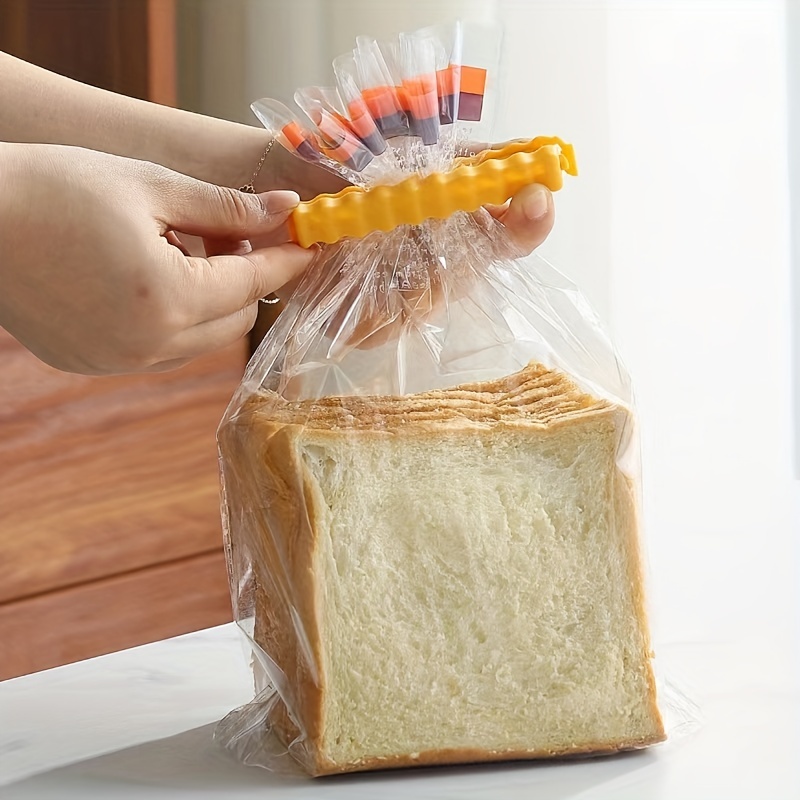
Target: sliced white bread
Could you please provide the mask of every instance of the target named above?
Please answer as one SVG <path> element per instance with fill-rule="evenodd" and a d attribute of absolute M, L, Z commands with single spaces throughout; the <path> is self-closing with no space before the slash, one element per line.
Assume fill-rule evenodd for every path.
<path fill-rule="evenodd" d="M 533 363 L 520 372 L 500 380 L 404 397 L 342 397 L 289 403 L 272 394 L 253 397 L 221 433 L 233 543 L 251 551 L 256 579 L 255 639 L 280 670 L 282 702 L 273 720 L 277 732 L 315 774 L 400 766 L 602 753 L 645 746 L 665 739 L 657 704 L 643 594 L 635 494 L 617 463 L 618 445 L 630 418 L 626 409 L 586 394 L 562 374 Z"/>

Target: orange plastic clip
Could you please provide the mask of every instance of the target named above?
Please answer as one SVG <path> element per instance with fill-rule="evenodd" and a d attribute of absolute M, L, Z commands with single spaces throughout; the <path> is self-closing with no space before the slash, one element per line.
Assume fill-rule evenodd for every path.
<path fill-rule="evenodd" d="M 555 137 L 539 137 L 526 142 L 515 142 L 496 150 L 486 150 L 471 158 L 460 159 L 452 170 L 446 173 L 436 173 L 425 177 L 413 176 L 393 186 L 378 186 L 368 189 L 352 186 L 334 194 L 323 194 L 307 202 L 300 203 L 288 220 L 291 238 L 303 247 L 318 243 L 334 243 L 345 237 L 362 237 L 376 230 L 389 231 L 401 225 L 417 225 L 430 218 L 444 219 L 459 211 L 474 212 L 484 204 L 502 204 L 526 185 L 539 182 L 554 192 L 563 186 L 562 172 L 577 176 L 577 167 L 572 146 Z"/>

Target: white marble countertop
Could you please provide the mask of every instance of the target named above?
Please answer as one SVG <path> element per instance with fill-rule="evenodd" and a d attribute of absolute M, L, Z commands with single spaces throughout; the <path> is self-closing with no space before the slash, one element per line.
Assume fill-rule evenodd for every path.
<path fill-rule="evenodd" d="M 0 683 L 0 799 L 5 800 L 176 798 L 406 798 L 431 798 L 563 800 L 567 798 L 691 800 L 796 800 L 800 795 L 800 739 L 798 728 L 800 697 L 791 642 L 746 641 L 664 647 L 671 667 L 696 686 L 706 720 L 693 734 L 649 751 L 611 758 L 558 764 L 515 764 L 431 769 L 315 780 L 287 778 L 236 764 L 212 742 L 213 725 L 230 709 L 250 699 L 250 679 L 235 627 L 228 625 Z"/>
<path fill-rule="evenodd" d="M 289 778 L 237 764 L 211 740 L 216 722 L 232 709 L 250 700 L 252 683 L 238 632 L 232 624 L 0 683 L 0 800 L 120 800 L 198 798 L 352 799 L 483 800 L 798 800 L 800 791 L 800 483 L 792 483 L 783 494 L 787 502 L 763 506 L 773 514 L 756 530 L 744 525 L 739 531 L 675 535 L 651 550 L 660 568 L 654 575 L 667 590 L 654 598 L 668 613 L 655 618 L 655 641 L 662 672 L 687 684 L 702 707 L 703 721 L 694 732 L 643 752 L 608 758 L 558 763 L 524 763 L 412 770 L 321 779 Z"/>

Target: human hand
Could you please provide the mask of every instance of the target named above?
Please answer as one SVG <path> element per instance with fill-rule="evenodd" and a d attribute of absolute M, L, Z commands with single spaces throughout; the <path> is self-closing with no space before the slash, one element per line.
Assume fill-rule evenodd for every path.
<path fill-rule="evenodd" d="M 552 229 L 555 218 L 553 196 L 548 188 L 537 183 L 524 188 L 507 203 L 500 206 L 486 206 L 486 211 L 498 222 L 502 224 L 508 235 L 510 244 L 517 252 L 518 257 L 528 255 L 544 242 Z"/>
<path fill-rule="evenodd" d="M 255 180 L 255 186 L 258 191 L 285 189 L 297 192 L 303 200 L 309 200 L 320 194 L 335 194 L 349 185 L 342 177 L 317 164 L 309 162 L 289 152 L 275 141 L 264 163 Z M 487 207 L 488 211 L 507 228 L 512 239 L 523 254 L 527 254 L 544 241 L 553 226 L 553 208 L 552 195 L 546 187 L 540 185 L 539 190 L 528 191 L 534 187 L 527 187 L 515 198 L 513 211 L 509 207 L 509 203 L 499 206 Z M 496 144 L 476 143 L 464 148 L 473 156 L 484 150 L 505 148 L 511 141 Z M 253 241 L 254 246 L 270 245 L 275 239 L 275 233 L 260 237 Z"/>
<path fill-rule="evenodd" d="M 474 215 L 475 220 L 485 228 L 492 218 L 501 224 L 507 232 L 506 244 L 515 257 L 528 255 L 546 239 L 554 225 L 554 207 L 552 193 L 545 186 L 533 185 L 525 188 L 504 205 L 488 207 Z M 406 311 L 386 308 L 377 309 L 374 303 L 370 304 L 371 314 L 363 306 L 358 310 L 363 322 L 351 333 L 364 348 L 377 346 L 390 338 L 407 317 L 407 310 L 413 306 L 416 314 L 429 313 L 432 308 L 442 303 L 441 290 L 429 289 L 403 292 L 403 306 Z M 324 168 L 307 162 L 275 144 L 270 156 L 274 153 L 277 160 L 277 173 L 262 171 L 261 175 L 271 175 L 268 185 L 272 185 L 275 174 L 282 176 L 283 184 L 299 190 L 304 200 L 321 193 L 335 193 L 345 186 L 344 181 Z M 297 287 L 299 277 L 276 293 L 280 304 L 260 307 L 257 324 L 251 334 L 251 352 L 255 349 L 271 327 Z M 482 150 L 506 147 L 509 142 L 497 144 L 474 144 L 465 149 L 472 157 Z M 345 316 L 350 303 L 356 300 L 360 289 L 354 287 L 342 304 L 341 317 Z M 274 233 L 254 239 L 254 244 L 264 246 L 274 241 Z M 320 258 L 327 259 L 331 254 L 329 248 Z M 391 299 L 385 297 L 381 307 Z M 336 322 L 332 328 L 339 329 Z"/>
<path fill-rule="evenodd" d="M 4 176 L 0 197 L 0 324 L 43 361 L 62 370 L 94 375 L 161 370 L 180 366 L 195 356 L 237 341 L 254 325 L 259 299 L 300 274 L 309 264 L 314 254 L 290 243 L 251 250 L 247 241 L 280 229 L 298 199 L 294 193 L 281 192 L 252 196 L 200 182 L 147 162 L 131 160 L 79 148 L 61 146 L 0 144 L 0 167 Z M 179 244 L 176 231 L 205 238 L 207 258 L 190 258 Z"/>
<path fill-rule="evenodd" d="M 276 293 L 284 302 L 304 303 L 313 298 L 313 303 L 331 308 L 333 312 L 325 325 L 325 337 L 348 349 L 373 349 L 400 335 L 409 325 L 434 324 L 441 311 L 475 289 L 488 265 L 499 260 L 514 260 L 528 255 L 545 240 L 555 222 L 552 193 L 542 185 L 529 185 L 504 205 L 487 207 L 471 215 L 472 227 L 463 218 L 452 226 L 450 221 L 441 221 L 422 228 L 409 227 L 392 233 L 376 233 L 359 240 L 347 240 L 322 248 L 316 264 Z"/>
<path fill-rule="evenodd" d="M 500 206 L 485 206 L 486 210 L 507 229 L 510 239 L 522 255 L 527 255 L 544 241 L 552 228 L 554 219 L 552 194 L 546 186 L 532 185 L 522 189 L 514 199 Z M 348 186 L 344 179 L 318 164 L 308 162 L 289 152 L 273 139 L 269 155 L 273 158 L 267 169 L 260 172 L 256 184 L 261 181 L 263 191 L 269 188 L 285 188 L 298 192 L 302 200 L 307 200 L 323 193 L 335 194 Z M 498 143 L 484 143 L 472 142 L 460 148 L 456 164 L 472 159 L 484 151 L 503 149 L 516 142 L 525 143 L 526 139 L 516 139 Z"/>

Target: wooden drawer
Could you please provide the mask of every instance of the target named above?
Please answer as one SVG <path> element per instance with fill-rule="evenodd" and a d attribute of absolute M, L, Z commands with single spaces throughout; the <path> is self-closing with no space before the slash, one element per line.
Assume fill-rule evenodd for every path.
<path fill-rule="evenodd" d="M 231 611 L 225 565 L 222 552 L 214 552 L 95 582 L 0 606 L 0 676 L 1 680 L 230 621 Z"/>
<path fill-rule="evenodd" d="M 215 431 L 245 364 L 241 347 L 204 358 L 177 372 L 153 376 L 94 378 L 64 374 L 43 365 L 4 332 L 0 334 L 0 603 L 220 548 L 221 544 L 218 502 L 218 473 Z"/>
<path fill-rule="evenodd" d="M 14 670 L 40 669 L 74 658 L 83 658 L 229 620 L 230 603 L 222 566 L 216 427 L 241 376 L 245 360 L 245 344 L 199 360 L 180 371 L 150 376 L 92 378 L 61 373 L 41 363 L 0 329 L 0 665 L 5 678 Z M 120 611 L 126 595 L 116 596 L 113 586 L 141 587 L 140 606 Z M 155 591 L 151 570 L 168 568 L 184 582 L 166 581 Z M 17 637 L 34 637 L 29 647 Z M 217 572 L 215 580 L 206 580 L 211 569 Z M 87 597 L 101 598 L 93 608 Z M 11 646 L 17 654 L 7 662 Z"/>

